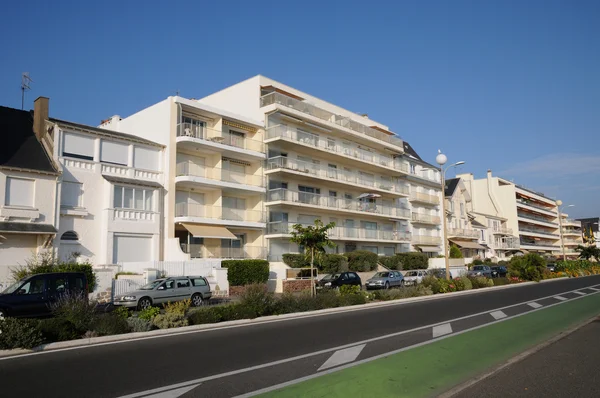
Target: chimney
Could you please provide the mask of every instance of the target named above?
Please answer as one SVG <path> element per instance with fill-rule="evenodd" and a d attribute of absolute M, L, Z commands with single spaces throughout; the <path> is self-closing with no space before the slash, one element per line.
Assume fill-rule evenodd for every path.
<path fill-rule="evenodd" d="M 44 137 L 46 133 L 45 124 L 49 117 L 49 98 L 45 97 L 38 97 L 34 102 L 34 114 L 33 129 L 37 139 L 41 142 Z"/>
<path fill-rule="evenodd" d="M 490 178 L 492 177 L 492 171 L 493 170 L 489 169 L 487 171 L 487 177 Z"/>

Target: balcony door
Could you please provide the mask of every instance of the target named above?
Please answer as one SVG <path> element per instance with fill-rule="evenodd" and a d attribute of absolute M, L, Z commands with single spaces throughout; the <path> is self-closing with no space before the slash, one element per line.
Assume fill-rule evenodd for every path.
<path fill-rule="evenodd" d="M 299 195 L 299 202 L 307 204 L 318 205 L 319 201 L 320 189 L 312 187 L 298 185 Z"/>
<path fill-rule="evenodd" d="M 229 130 L 229 134 L 225 140 L 225 144 L 233 146 L 240 148 L 245 148 L 245 135 L 244 133 L 232 130 Z"/>
<path fill-rule="evenodd" d="M 222 257 L 237 258 L 245 258 L 244 249 L 246 241 L 246 234 L 235 234 L 237 239 L 222 239 L 221 241 Z"/>
<path fill-rule="evenodd" d="M 354 220 L 350 219 L 346 219 L 344 223 L 345 233 L 345 237 L 350 238 L 356 238 L 356 232 Z"/>
<path fill-rule="evenodd" d="M 242 184 L 246 184 L 246 163 L 242 162 L 232 159 L 226 158 L 222 158 L 222 179 L 229 182 L 233 182 Z"/>
<path fill-rule="evenodd" d="M 176 216 L 184 216 L 201 217 L 205 216 L 204 198 L 204 194 L 200 193 L 185 191 L 176 191 Z"/>
<path fill-rule="evenodd" d="M 246 210 L 246 200 L 242 198 L 229 197 L 223 196 L 222 199 L 222 214 L 224 219 L 240 221 L 244 221 Z"/>

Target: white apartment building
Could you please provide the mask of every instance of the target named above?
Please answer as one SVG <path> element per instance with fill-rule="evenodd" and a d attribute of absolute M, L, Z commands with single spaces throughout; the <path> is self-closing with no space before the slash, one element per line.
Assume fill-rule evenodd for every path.
<path fill-rule="evenodd" d="M 266 156 L 262 123 L 244 115 L 240 115 L 195 101 L 176 96 L 164 100 L 125 118 L 115 116 L 103 122 L 100 127 L 123 132 L 153 140 L 165 147 L 164 163 L 165 191 L 162 200 L 164 218 L 162 229 L 164 250 L 162 260 L 184 260 L 202 258 L 266 258 L 264 235 L 266 224 L 264 201 L 266 187 L 263 169 Z"/>
<path fill-rule="evenodd" d="M 517 208 L 518 226 L 521 248 L 531 252 L 535 252 L 541 254 L 558 255 L 561 251 L 560 240 L 560 229 L 558 215 L 558 208 L 555 200 L 549 198 L 544 195 L 517 185 L 515 187 L 515 195 Z"/>
<path fill-rule="evenodd" d="M 334 251 L 340 253 L 360 249 L 388 255 L 417 248 L 435 254 L 441 252 L 440 213 L 440 199 L 441 195 L 439 170 L 421 159 L 410 146 L 382 124 L 262 76 L 256 76 L 201 99 L 198 105 L 226 109 L 246 120 L 254 120 L 265 128 L 264 141 L 267 145 L 266 175 L 268 180 L 265 203 L 268 214 L 268 222 L 265 236 L 269 246 L 269 258 L 274 261 L 280 260 L 282 254 L 299 251 L 297 247 L 288 241 L 293 224 L 312 224 L 316 219 L 337 224 L 329 236 L 338 244 Z"/>
<path fill-rule="evenodd" d="M 59 258 L 66 261 L 71 259 L 89 261 L 95 264 L 118 264 L 159 260 L 161 256 L 163 182 L 163 146 L 139 137 L 113 131 L 50 118 L 46 125 L 53 139 L 52 154 L 60 165 L 62 173 L 58 198 L 60 217 L 56 246 Z"/>
<path fill-rule="evenodd" d="M 562 227 L 562 236 L 564 248 L 562 252 L 568 258 L 573 259 L 578 257 L 580 253 L 575 250 L 576 246 L 584 245 L 582 223 L 582 221 L 569 218 L 567 213 L 561 213 Z"/>

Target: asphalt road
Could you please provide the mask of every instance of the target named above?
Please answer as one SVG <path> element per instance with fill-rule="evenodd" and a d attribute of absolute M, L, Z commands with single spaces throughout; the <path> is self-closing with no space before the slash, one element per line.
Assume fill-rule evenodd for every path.
<path fill-rule="evenodd" d="M 303 375 L 316 372 L 338 347 L 418 328 L 570 291 L 600 284 L 600 275 L 489 291 L 482 293 L 334 314 L 240 327 L 228 328 L 112 344 L 92 346 L 81 349 L 56 351 L 0 360 L 0 396 L 13 396 L 76 397 L 150 397 L 150 393 L 141 392 L 182 383 L 182 387 L 203 383 L 181 397 L 207 396 L 226 397 L 239 395 L 291 380 Z M 426 331 L 419 330 L 366 346 L 362 357 L 390 351 L 432 338 L 430 329 Z M 268 367 L 260 366 L 276 361 L 283 361 Z M 243 372 L 238 370 L 257 367 Z M 475 317 L 467 322 L 475 322 Z M 173 397 L 180 395 L 163 395 Z"/>
<path fill-rule="evenodd" d="M 600 365 L 600 345 L 597 340 L 600 335 L 600 318 L 573 333 L 517 363 L 503 369 L 492 376 L 483 380 L 454 397 L 459 398 L 479 397 L 483 398 L 502 397 L 536 397 L 554 398 L 571 397 L 594 398 L 600 396 L 600 376 L 598 372 Z"/>

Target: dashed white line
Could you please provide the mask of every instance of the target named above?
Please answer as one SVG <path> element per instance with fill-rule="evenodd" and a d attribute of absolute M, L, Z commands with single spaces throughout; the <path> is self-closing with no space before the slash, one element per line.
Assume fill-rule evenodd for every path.
<path fill-rule="evenodd" d="M 588 287 L 588 289 L 595 291 L 600 291 L 600 289 L 593 287 Z"/>
<path fill-rule="evenodd" d="M 192 390 L 200 385 L 200 383 L 189 385 L 189 383 L 182 383 L 174 385 L 155 389 L 154 389 L 119 397 L 120 398 L 177 398 Z M 186 385 L 183 387 L 176 388 L 181 385 Z"/>
<path fill-rule="evenodd" d="M 433 337 L 434 339 L 441 336 L 453 333 L 452 328 L 450 323 L 440 325 L 436 326 L 435 325 L 432 329 Z"/>
<path fill-rule="evenodd" d="M 500 319 L 505 318 L 508 316 L 502 311 L 493 311 L 495 312 L 491 312 L 490 314 L 493 318 L 497 320 Z"/>
<path fill-rule="evenodd" d="M 531 302 L 526 304 L 535 309 L 542 307 L 542 305 L 536 302 Z"/>
<path fill-rule="evenodd" d="M 568 300 L 568 299 L 562 296 L 555 296 L 552 298 L 558 299 L 556 300 L 564 301 Z"/>
<path fill-rule="evenodd" d="M 586 293 L 579 291 L 575 291 L 572 293 L 577 294 L 582 296 L 587 294 Z"/>
<path fill-rule="evenodd" d="M 319 371 L 335 367 L 351 362 L 355 360 L 366 345 L 366 344 L 356 346 L 336 351 L 333 354 L 318 370 Z"/>

